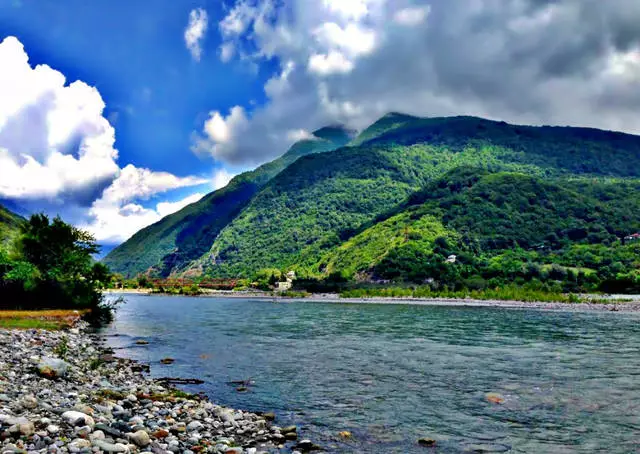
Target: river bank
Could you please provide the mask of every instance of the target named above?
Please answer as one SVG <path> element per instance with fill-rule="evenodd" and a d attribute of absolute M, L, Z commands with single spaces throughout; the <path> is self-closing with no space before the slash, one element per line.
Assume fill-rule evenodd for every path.
<path fill-rule="evenodd" d="M 442 306 L 491 307 L 501 307 L 506 308 L 574 311 L 605 311 L 640 312 L 640 295 L 584 295 L 599 300 L 598 303 L 585 302 L 577 303 L 547 302 L 531 302 L 500 300 L 484 300 L 468 298 L 464 299 L 395 297 L 346 298 L 334 293 L 315 294 L 302 298 L 292 298 L 264 292 L 248 291 L 209 291 L 194 297 L 233 298 L 272 302 L 277 301 L 289 301 L 320 302 L 338 304 L 416 305 L 433 306 Z M 108 294 L 119 295 L 133 294 L 138 295 L 163 296 L 163 294 L 155 293 L 148 289 L 111 289 L 104 292 Z"/>
<path fill-rule="evenodd" d="M 308 441 L 293 442 L 297 439 L 296 427 L 280 428 L 267 421 L 272 417 L 218 406 L 203 397 L 185 394 L 162 382 L 149 379 L 144 373 L 148 366 L 114 356 L 104 345 L 101 335 L 90 332 L 85 322 L 79 322 L 74 328 L 58 331 L 0 329 L 0 453 L 124 453 L 151 452 L 158 454 L 226 453 L 230 454 L 292 452 L 284 446 L 287 441 L 303 450 L 314 446 Z"/>

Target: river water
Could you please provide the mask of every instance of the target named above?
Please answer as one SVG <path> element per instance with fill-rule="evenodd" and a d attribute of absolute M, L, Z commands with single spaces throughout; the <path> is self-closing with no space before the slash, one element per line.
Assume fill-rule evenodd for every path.
<path fill-rule="evenodd" d="M 640 453 L 640 315 L 608 312 L 569 312 L 495 308 L 277 302 L 241 299 L 171 297 L 131 295 L 107 331 L 109 343 L 119 355 L 151 363 L 152 376 L 197 377 L 207 382 L 188 391 L 205 391 L 215 403 L 256 411 L 276 411 L 278 425 L 298 424 L 304 437 L 324 446 L 330 452 L 365 452 L 370 453 L 425 452 L 416 442 L 421 436 L 438 440 L 435 452 L 594 453 Z M 241 392 L 230 381 L 251 380 L 248 392 Z M 503 403 L 491 403 L 486 393 L 500 393 Z M 354 436 L 351 440 L 341 440 L 337 433 L 348 429 Z M 176 358 L 173 365 L 161 365 L 160 358 Z M 149 341 L 149 345 L 135 345 L 140 338 Z"/>

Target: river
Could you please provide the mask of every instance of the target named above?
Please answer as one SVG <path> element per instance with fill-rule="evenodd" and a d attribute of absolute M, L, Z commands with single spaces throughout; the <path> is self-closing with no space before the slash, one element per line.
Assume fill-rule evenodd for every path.
<path fill-rule="evenodd" d="M 205 380 L 205 385 L 189 387 L 189 391 L 204 391 L 216 403 L 253 411 L 276 411 L 278 425 L 298 424 L 303 435 L 333 452 L 397 453 L 426 451 L 416 443 L 421 436 L 437 440 L 436 452 L 592 453 L 597 452 L 621 453 L 640 452 L 640 314 L 605 312 L 569 312 L 502 308 L 276 302 L 236 298 L 204 298 L 128 295 L 114 322 L 106 331 L 108 342 L 117 354 L 150 363 L 152 376 L 193 377 Z M 238 379 L 251 382 L 245 392 L 238 391 Z M 338 436 L 339 431 L 350 431 L 353 437 L 347 441 Z M 159 364 L 164 357 L 176 358 L 172 365 Z M 147 340 L 149 345 L 137 345 L 136 340 Z M 499 393 L 494 400 L 488 393 Z"/>

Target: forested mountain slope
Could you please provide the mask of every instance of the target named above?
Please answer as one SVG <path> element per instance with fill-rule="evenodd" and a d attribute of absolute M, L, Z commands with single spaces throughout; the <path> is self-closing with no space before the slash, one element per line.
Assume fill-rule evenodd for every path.
<path fill-rule="evenodd" d="M 352 133 L 340 127 L 327 127 L 314 132 L 315 138 L 298 142 L 283 156 L 254 170 L 237 176 L 225 187 L 209 194 L 199 201 L 181 210 L 138 232 L 131 238 L 110 252 L 103 261 L 114 271 L 130 276 L 149 271 L 153 274 L 167 276 L 208 251 L 217 235 L 246 205 L 251 198 L 272 178 L 292 163 L 302 156 L 329 151 L 345 145 L 352 138 Z"/>
<path fill-rule="evenodd" d="M 581 266 L 594 265 L 571 257 L 578 250 L 593 249 L 592 259 L 597 256 L 602 245 L 612 248 L 625 236 L 640 229 L 640 181 L 624 182 L 573 180 L 544 181 L 538 177 L 508 172 L 492 173 L 478 168 L 458 168 L 411 196 L 407 202 L 366 225 L 354 236 L 325 254 L 311 272 L 317 276 L 336 274 L 348 279 L 356 277 L 378 280 L 399 279 L 412 282 L 443 279 L 449 284 L 476 276 L 512 278 L 511 273 L 527 273 L 527 264 L 531 265 L 530 273 L 539 274 L 549 265 Z M 523 254 L 508 267 L 501 260 L 519 249 Z M 456 263 L 446 263 L 451 254 L 456 255 Z"/>
<path fill-rule="evenodd" d="M 20 227 L 25 221 L 22 217 L 8 210 L 2 206 L 0 206 L 0 249 L 6 248 L 18 235 Z"/>
<path fill-rule="evenodd" d="M 470 166 L 494 172 L 505 171 L 521 173 L 547 179 L 568 179 L 580 177 L 638 177 L 640 170 L 640 138 L 632 135 L 583 128 L 518 126 L 471 117 L 460 117 L 425 119 L 390 113 L 366 130 L 347 147 L 326 153 L 307 156 L 298 160 L 266 185 L 232 222 L 222 230 L 208 253 L 191 266 L 191 271 L 214 276 L 248 276 L 265 267 L 292 268 L 304 272 L 326 252 L 339 245 L 363 225 L 404 202 L 407 197 L 457 167 Z M 531 216 L 542 216 L 546 213 L 532 212 Z M 560 198 L 571 197 L 568 190 Z M 501 190 L 510 190 L 507 184 Z M 493 227 L 488 219 L 489 230 Z"/>

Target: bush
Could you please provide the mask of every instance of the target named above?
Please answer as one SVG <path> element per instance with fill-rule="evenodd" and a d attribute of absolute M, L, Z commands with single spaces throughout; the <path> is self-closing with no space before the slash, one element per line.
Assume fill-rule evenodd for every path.
<path fill-rule="evenodd" d="M 89 317 L 94 323 L 109 320 L 114 306 L 104 302 L 100 289 L 111 281 L 109 270 L 103 265 L 94 261 L 93 254 L 99 253 L 99 248 L 94 239 L 89 233 L 65 223 L 58 216 L 51 221 L 45 214 L 35 214 L 21 226 L 21 230 L 14 253 L 0 252 L 0 309 L 89 309 Z"/>

